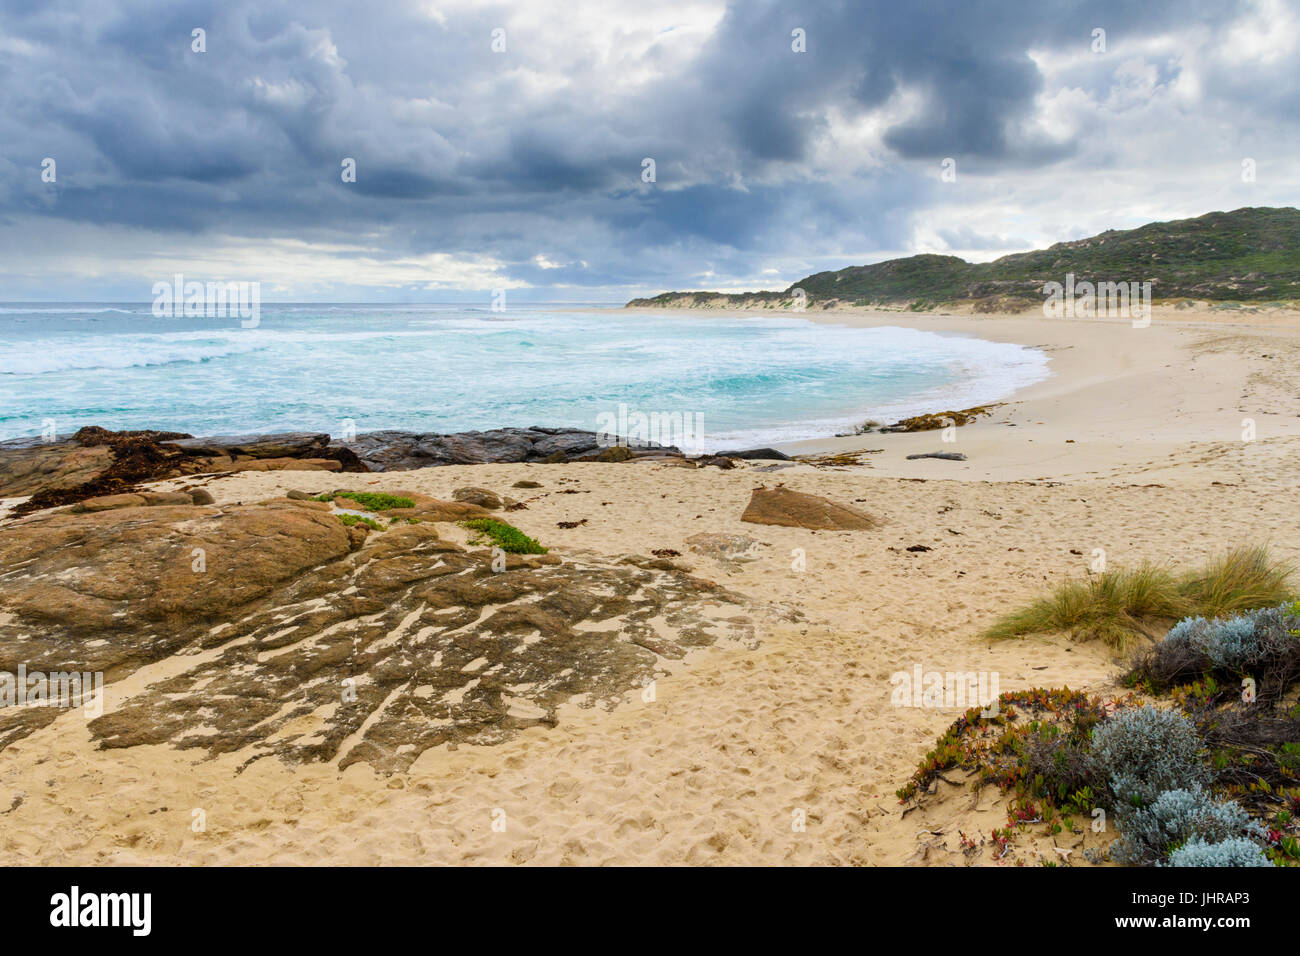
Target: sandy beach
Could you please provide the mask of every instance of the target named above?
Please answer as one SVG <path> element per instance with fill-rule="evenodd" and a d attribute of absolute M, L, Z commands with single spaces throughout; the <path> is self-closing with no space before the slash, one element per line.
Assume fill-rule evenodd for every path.
<path fill-rule="evenodd" d="M 819 322 L 902 326 L 1033 346 L 1048 353 L 1052 374 L 943 442 L 937 432 L 828 438 L 782 449 L 793 455 L 864 452 L 859 466 L 741 464 L 732 470 L 683 468 L 652 462 L 453 466 L 392 473 L 248 472 L 202 481 L 218 507 L 280 497 L 288 491 L 412 491 L 445 500 L 465 485 L 517 496 L 527 505 L 507 518 L 562 559 L 671 552 L 682 567 L 753 601 L 758 622 L 753 643 L 699 647 L 677 660 L 662 659 L 652 689 L 630 687 L 616 706 L 575 701 L 558 708 L 556 725 L 525 728 L 497 745 L 450 744 L 426 749 L 405 772 L 384 775 L 365 763 L 255 761 L 237 749 L 219 755 L 155 743 L 104 750 L 78 712 L 69 713 L 0 751 L 0 844 L 13 864 L 897 864 L 954 862 L 956 829 L 989 829 L 988 802 L 948 802 L 905 816 L 894 793 L 959 710 L 893 706 L 890 675 L 914 668 L 996 672 L 1003 690 L 1061 686 L 1111 695 L 1124 660 L 1100 643 L 1075 644 L 1060 634 L 992 644 L 979 636 L 998 614 L 1034 598 L 1053 582 L 1086 574 L 1096 548 L 1120 566 L 1151 560 L 1187 567 L 1233 545 L 1268 544 L 1279 559 L 1300 560 L 1300 315 L 1187 314 L 1169 309 L 1141 330 L 1124 321 L 838 312 L 804 316 Z M 882 520 L 874 531 L 817 531 L 740 522 L 753 488 L 780 484 L 862 509 Z M 108 687 L 104 714 L 185 665 L 184 654 L 139 669 Z M 691 544 L 699 534 L 744 535 L 754 541 L 737 561 Z M 906 459 L 907 454 L 960 451 L 967 460 Z M 439 532 L 463 545 L 467 532 L 448 522 Z M 163 492 L 194 484 L 180 478 L 153 486 Z M 541 487 L 511 490 L 522 479 Z"/>

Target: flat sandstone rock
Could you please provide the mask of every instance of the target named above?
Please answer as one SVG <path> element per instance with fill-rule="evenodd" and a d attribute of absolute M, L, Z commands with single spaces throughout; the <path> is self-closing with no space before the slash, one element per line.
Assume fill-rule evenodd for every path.
<path fill-rule="evenodd" d="M 171 658 L 176 666 L 89 724 L 90 734 L 105 749 L 155 745 L 241 755 L 241 766 L 268 756 L 289 762 L 367 763 L 382 773 L 406 770 L 422 751 L 442 743 L 498 744 L 522 728 L 556 723 L 558 706 L 576 699 L 612 702 L 660 674 L 660 661 L 725 638 L 752 646 L 757 639 L 745 598 L 662 562 L 627 563 L 597 556 L 511 555 L 500 569 L 488 549 L 468 550 L 441 538 L 435 525 L 423 522 L 370 531 L 287 499 L 255 506 L 130 508 L 96 513 L 46 512 L 0 526 L 0 566 L 11 569 L 0 592 L 0 620 L 26 640 L 0 644 L 0 670 L 100 671 L 111 684 L 154 662 Z M 0 708 L 0 750 L 60 716 L 59 708 Z"/>
<path fill-rule="evenodd" d="M 770 489 L 763 487 L 754 489 L 749 503 L 741 517 L 743 522 L 790 527 L 800 527 L 815 530 L 872 530 L 880 526 L 880 521 L 872 515 L 848 505 L 842 505 L 819 496 L 794 491 L 782 486 Z"/>

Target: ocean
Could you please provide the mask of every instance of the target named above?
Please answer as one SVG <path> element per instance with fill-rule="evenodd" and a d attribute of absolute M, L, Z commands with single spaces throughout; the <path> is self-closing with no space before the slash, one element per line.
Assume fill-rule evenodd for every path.
<path fill-rule="evenodd" d="M 204 435 L 303 430 L 326 432 L 336 436 L 382 429 L 446 432 L 534 425 L 596 429 L 620 415 L 681 415 L 697 426 L 682 444 L 685 450 L 713 450 L 829 436 L 871 419 L 889 423 L 906 415 L 998 401 L 1048 375 L 1046 355 L 1029 347 L 895 327 L 858 329 L 790 317 L 689 315 L 556 305 L 515 307 L 503 312 L 457 305 L 262 304 L 256 328 L 244 328 L 238 318 L 158 318 L 148 303 L 0 304 L 0 439 L 70 432 L 87 423 L 114 429 L 158 428 Z"/>

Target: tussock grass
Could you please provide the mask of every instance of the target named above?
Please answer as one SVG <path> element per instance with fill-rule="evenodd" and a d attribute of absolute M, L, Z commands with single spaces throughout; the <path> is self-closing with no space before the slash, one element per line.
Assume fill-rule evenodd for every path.
<path fill-rule="evenodd" d="M 1201 574 L 1189 577 L 1184 583 L 1184 594 L 1194 607 L 1189 613 L 1209 618 L 1224 616 L 1242 611 L 1277 605 L 1292 599 L 1295 595 L 1289 584 L 1295 569 L 1290 564 L 1271 560 L 1265 547 L 1236 549 L 1212 560 Z"/>
<path fill-rule="evenodd" d="M 1037 633 L 1067 632 L 1076 640 L 1098 639 L 1121 650 L 1139 636 L 1155 637 L 1175 621 L 1188 616 L 1214 617 L 1282 603 L 1295 598 L 1289 582 L 1295 570 L 1289 563 L 1273 561 L 1264 547 L 1237 548 L 1211 560 L 1203 569 L 1176 575 L 1167 567 L 1149 562 L 1132 569 L 1117 568 L 1085 579 L 1062 582 L 1047 596 L 1022 609 L 1006 614 L 985 631 L 986 638 L 1005 639 Z"/>

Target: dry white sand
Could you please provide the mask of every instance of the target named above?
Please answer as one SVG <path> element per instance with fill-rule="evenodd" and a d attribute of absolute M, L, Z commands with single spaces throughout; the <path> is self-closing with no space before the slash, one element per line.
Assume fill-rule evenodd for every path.
<path fill-rule="evenodd" d="M 898 670 L 996 671 L 1002 690 L 1059 685 L 1111 693 L 1121 665 L 1106 648 L 1050 635 L 991 646 L 978 635 L 996 616 L 1067 576 L 1084 574 L 1098 547 L 1113 565 L 1155 559 L 1188 566 L 1234 544 L 1269 543 L 1280 558 L 1300 559 L 1300 330 L 1283 322 L 1157 321 L 1147 330 L 1116 323 L 1004 318 L 837 314 L 817 319 L 907 325 L 1044 347 L 1055 374 L 943 445 L 936 433 L 827 440 L 815 448 L 883 449 L 865 467 L 837 470 L 801 465 L 777 472 L 693 470 L 651 464 L 493 465 L 374 475 L 283 472 L 236 475 L 207 485 L 220 502 L 262 500 L 288 489 L 412 489 L 441 496 L 468 484 L 536 498 L 508 519 L 562 554 L 577 548 L 612 554 L 672 547 L 701 574 L 758 599 L 799 608 L 804 621 L 767 627 L 759 650 L 705 648 L 670 666 L 648 702 L 637 689 L 613 710 L 567 707 L 556 728 L 530 730 L 499 746 L 428 750 L 407 774 L 381 778 L 367 767 L 289 766 L 265 759 L 236 775 L 237 756 L 208 760 L 164 746 L 99 752 L 76 711 L 0 753 L 0 846 L 11 863 L 894 864 L 917 860 L 919 817 L 903 818 L 893 792 L 959 711 L 893 707 L 889 677 Z M 887 520 L 877 532 L 833 533 L 742 524 L 738 520 L 753 486 L 778 482 L 866 509 Z M 728 566 L 692 552 L 684 539 L 702 530 L 746 534 L 759 541 L 752 562 Z M 163 662 L 110 689 L 108 706 L 176 665 Z M 905 460 L 907 452 L 961 450 L 969 461 Z M 544 483 L 536 492 L 509 491 L 524 476 Z M 1256 440 L 1242 441 L 1242 418 L 1255 419 Z M 564 531 L 556 522 L 583 518 L 588 524 Z"/>

